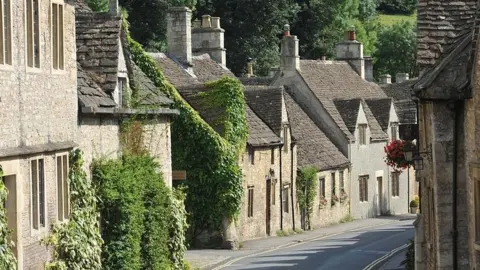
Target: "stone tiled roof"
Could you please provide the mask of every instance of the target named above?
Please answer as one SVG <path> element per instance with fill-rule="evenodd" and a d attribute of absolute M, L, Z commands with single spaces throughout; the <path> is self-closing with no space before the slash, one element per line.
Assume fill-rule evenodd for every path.
<path fill-rule="evenodd" d="M 245 77 L 240 77 L 239 80 L 245 85 L 257 86 L 264 85 L 264 86 L 269 85 L 273 82 L 274 78 L 275 77 L 249 77 L 251 78 Z"/>
<path fill-rule="evenodd" d="M 224 76 L 228 76 L 235 77 L 233 73 L 225 67 L 219 64 L 214 60 L 210 58 L 209 54 L 205 54 L 201 55 L 192 57 L 193 67 L 193 73 L 197 76 L 198 80 L 202 82 L 206 82 L 219 79 Z"/>
<path fill-rule="evenodd" d="M 313 166 L 320 170 L 326 170 L 350 165 L 348 160 L 340 151 L 328 138 L 325 134 L 301 108 L 294 100 L 287 91 L 284 91 L 284 96 L 290 124 L 291 125 L 292 135 L 295 137 L 297 146 L 297 163 L 300 168 L 309 166 Z"/>
<path fill-rule="evenodd" d="M 247 86 L 245 93 L 246 102 L 255 112 L 277 135 L 281 135 L 282 125 L 282 115 L 283 93 L 284 92 L 283 87 L 271 87 Z"/>
<path fill-rule="evenodd" d="M 247 143 L 252 146 L 257 147 L 274 145 L 278 145 L 282 142 L 281 138 L 276 135 L 260 118 L 247 104 L 246 109 L 246 117 L 249 131 Z"/>
<path fill-rule="evenodd" d="M 353 133 L 355 131 L 359 112 L 361 99 L 352 99 L 350 100 L 334 100 L 334 103 L 344 122 L 350 132 Z"/>
<path fill-rule="evenodd" d="M 101 90 L 101 88 L 86 74 L 78 62 L 77 65 L 77 88 L 79 100 L 80 105 L 84 107 L 96 108 L 101 107 L 115 107 L 116 104 L 111 97 Z"/>
<path fill-rule="evenodd" d="M 174 102 L 168 98 L 165 94 L 161 92 L 147 76 L 132 60 L 131 62 L 132 66 L 131 67 L 132 73 L 130 77 L 130 83 L 135 85 L 139 91 L 138 96 L 141 105 L 170 105 Z"/>
<path fill-rule="evenodd" d="M 401 124 L 412 124 L 416 123 L 416 105 L 412 98 L 412 88 L 414 84 L 419 80 L 417 79 L 413 79 L 401 83 L 387 84 L 380 85 L 386 94 L 388 96 L 394 99 L 394 104 L 397 115 Z"/>
<path fill-rule="evenodd" d="M 187 70 L 182 67 L 181 64 L 170 58 L 166 54 L 162 53 L 148 53 L 157 63 L 170 83 L 177 87 L 186 86 L 199 83 L 195 76 L 191 73 L 187 72 Z"/>
<path fill-rule="evenodd" d="M 387 96 L 377 84 L 365 81 L 357 74 L 347 62 L 343 61 L 302 60 L 300 60 L 301 68 L 300 73 L 303 79 L 337 124 L 349 138 L 352 138 L 351 133 L 347 127 L 333 101 L 336 99 L 350 99 L 359 98 L 363 99 L 378 98 L 386 98 Z M 388 139 L 387 135 L 381 128 L 376 119 L 370 111 L 367 104 L 364 104 L 364 109 L 370 113 L 365 112 L 367 118 L 373 140 L 381 140 Z"/>
<path fill-rule="evenodd" d="M 390 119 L 390 115 L 389 114 L 392 103 L 392 99 L 390 98 L 384 98 L 380 99 L 369 99 L 365 100 L 369 108 L 373 114 L 381 128 L 386 132 L 388 128 Z M 386 113 L 384 112 L 388 112 L 388 114 Z"/>
<path fill-rule="evenodd" d="M 121 32 L 121 18 L 117 16 L 113 16 L 106 14 L 86 13 L 76 14 L 76 32 L 77 60 L 88 75 L 107 93 L 114 91 L 117 83 L 117 78 L 119 55 L 119 40 Z"/>

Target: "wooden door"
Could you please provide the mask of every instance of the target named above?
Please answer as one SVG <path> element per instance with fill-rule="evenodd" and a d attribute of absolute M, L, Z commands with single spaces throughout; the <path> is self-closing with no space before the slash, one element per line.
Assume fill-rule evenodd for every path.
<path fill-rule="evenodd" d="M 271 193 L 272 183 L 271 179 L 267 179 L 266 182 L 266 234 L 269 235 L 270 235 L 271 231 Z"/>
<path fill-rule="evenodd" d="M 11 232 L 10 236 L 15 245 L 13 248 L 14 255 L 17 256 L 17 214 L 16 191 L 16 176 L 5 176 L 2 180 L 8 192 L 7 198 L 5 202 L 4 206 L 6 210 L 7 218 L 7 227 Z"/>
<path fill-rule="evenodd" d="M 377 193 L 376 191 L 377 197 L 377 202 L 376 200 L 377 206 L 377 215 L 381 215 L 382 214 L 382 210 L 383 188 L 383 178 L 381 177 L 377 177 Z"/>

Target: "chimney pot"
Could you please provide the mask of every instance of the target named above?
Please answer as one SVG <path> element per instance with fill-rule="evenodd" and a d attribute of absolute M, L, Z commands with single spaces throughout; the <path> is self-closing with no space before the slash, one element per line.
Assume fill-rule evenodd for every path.
<path fill-rule="evenodd" d="M 212 24 L 212 28 L 216 29 L 220 29 L 221 28 L 220 25 L 220 17 L 211 17 Z"/>
<path fill-rule="evenodd" d="M 109 0 L 109 9 L 108 13 L 111 15 L 115 15 L 113 16 L 119 15 L 119 5 L 118 0 Z"/>
<path fill-rule="evenodd" d="M 409 74 L 407 73 L 397 73 L 396 76 L 396 83 L 401 83 L 405 81 L 408 81 L 409 79 Z"/>
<path fill-rule="evenodd" d="M 384 75 L 381 75 L 379 79 L 380 79 L 380 84 L 391 84 L 391 75 L 387 74 L 382 74 Z"/>
<path fill-rule="evenodd" d="M 197 20 L 194 20 L 193 24 L 193 28 L 201 28 L 201 21 L 199 19 L 195 19 Z"/>
<path fill-rule="evenodd" d="M 210 28 L 212 27 L 211 22 L 211 16 L 209 15 L 203 15 L 202 18 L 202 28 Z"/>
<path fill-rule="evenodd" d="M 290 26 L 289 24 L 285 24 L 284 27 L 284 36 L 290 36 Z"/>

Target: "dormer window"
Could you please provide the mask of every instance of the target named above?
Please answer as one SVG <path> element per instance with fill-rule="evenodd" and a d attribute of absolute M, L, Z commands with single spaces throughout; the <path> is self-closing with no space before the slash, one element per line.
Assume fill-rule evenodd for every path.
<path fill-rule="evenodd" d="M 118 105 L 120 107 L 128 107 L 127 104 L 125 104 L 123 103 L 128 101 L 128 97 L 124 98 L 124 95 L 127 94 L 127 79 L 124 77 L 118 77 L 117 80 L 117 89 L 115 90 L 114 97 L 115 101 Z"/>
<path fill-rule="evenodd" d="M 360 124 L 358 125 L 359 139 L 359 144 L 362 145 L 366 145 L 367 141 L 367 124 Z"/>
<path fill-rule="evenodd" d="M 63 13 L 64 13 L 63 9 L 63 5 L 54 3 L 52 6 L 51 22 L 52 24 L 52 59 L 53 69 L 60 70 L 64 70 L 64 30 Z"/>
<path fill-rule="evenodd" d="M 288 152 L 289 147 L 288 132 L 288 126 L 284 126 L 283 131 L 284 148 L 284 151 L 287 152 Z"/>
<path fill-rule="evenodd" d="M 33 68 L 40 68 L 40 40 L 39 17 L 39 0 L 26 0 L 26 12 L 27 52 L 27 66 Z"/>
<path fill-rule="evenodd" d="M 0 41 L 1 39 L 0 46 L 0 64 L 5 65 L 12 65 L 12 39 L 11 16 L 11 0 L 0 0 Z"/>
<path fill-rule="evenodd" d="M 397 138 L 398 128 L 398 123 L 394 122 L 392 123 L 391 124 L 391 140 L 393 141 L 399 139 Z"/>

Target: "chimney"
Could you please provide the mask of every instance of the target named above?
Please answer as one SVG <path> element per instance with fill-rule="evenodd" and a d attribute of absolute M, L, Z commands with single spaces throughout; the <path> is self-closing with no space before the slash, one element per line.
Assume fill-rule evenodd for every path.
<path fill-rule="evenodd" d="M 190 65 L 192 61 L 192 45 L 191 22 L 191 17 L 192 13 L 190 9 L 185 7 L 173 7 L 168 9 L 167 20 L 167 38 L 168 46 L 167 51 L 168 55 L 177 59 L 181 63 L 186 65 Z"/>
<path fill-rule="evenodd" d="M 249 78 L 254 77 L 253 70 L 253 59 L 249 57 L 247 61 L 247 77 Z"/>
<path fill-rule="evenodd" d="M 365 80 L 370 82 L 374 82 L 373 71 L 373 58 L 369 56 L 365 56 L 364 58 L 365 66 Z"/>
<path fill-rule="evenodd" d="M 382 74 L 384 75 L 381 75 L 379 79 L 381 81 L 378 83 L 383 84 L 391 84 L 391 75 L 387 74 Z"/>
<path fill-rule="evenodd" d="M 281 45 L 281 71 L 291 71 L 300 70 L 299 44 L 299 41 L 297 37 L 298 36 L 290 35 L 290 27 L 287 23 L 284 27 L 284 34 Z"/>
<path fill-rule="evenodd" d="M 345 31 L 345 41 L 341 42 L 336 45 L 336 59 L 339 60 L 347 61 L 364 80 L 365 78 L 365 60 L 363 54 L 363 44 L 356 40 L 356 33 L 354 27 L 350 27 L 349 29 Z"/>
<path fill-rule="evenodd" d="M 118 0 L 109 0 L 109 9 L 108 14 L 116 16 L 119 15 L 119 4 Z"/>
<path fill-rule="evenodd" d="M 408 81 L 409 79 L 409 74 L 407 73 L 397 73 L 396 76 L 396 80 L 395 82 L 397 83 L 401 83 L 405 81 Z"/>
<path fill-rule="evenodd" d="M 192 31 L 192 41 L 193 53 L 197 55 L 207 53 L 211 56 L 210 57 L 222 65 L 226 67 L 226 50 L 224 47 L 224 34 L 225 30 L 220 27 L 220 17 L 212 17 L 209 15 L 203 15 L 202 18 L 201 23 L 196 22 Z"/>

